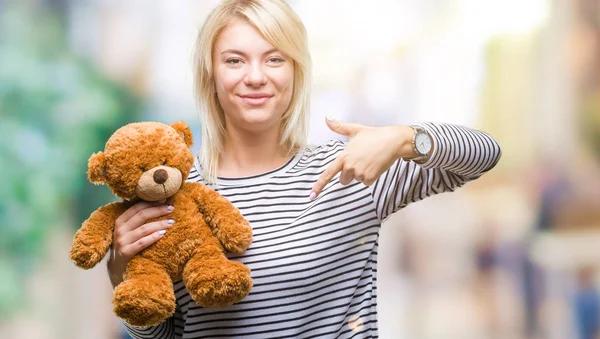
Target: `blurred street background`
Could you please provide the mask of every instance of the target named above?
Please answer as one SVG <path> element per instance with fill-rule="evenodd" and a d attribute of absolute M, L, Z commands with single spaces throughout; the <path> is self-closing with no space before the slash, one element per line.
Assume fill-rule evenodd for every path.
<path fill-rule="evenodd" d="M 403 209 L 384 224 L 380 236 L 378 301 L 381 338 L 444 339 L 599 339 L 600 331 L 600 0 L 289 0 L 307 27 L 314 68 L 311 142 L 320 143 L 337 136 L 326 128 L 324 116 L 376 126 L 427 121 L 456 123 L 486 131 L 500 142 L 504 156 L 494 170 L 453 194 L 436 196 Z M 129 122 L 147 120 L 169 122 L 184 120 L 192 127 L 198 152 L 200 127 L 193 98 L 191 59 L 195 34 L 216 0 L 0 0 L 0 271 L 0 339 L 107 339 L 127 338 L 118 319 L 112 314 L 111 291 L 104 262 L 88 272 L 78 269 L 67 258 L 73 234 L 94 209 L 115 199 L 106 187 L 89 184 L 86 175 L 88 156 L 101 149 L 114 130 Z"/>

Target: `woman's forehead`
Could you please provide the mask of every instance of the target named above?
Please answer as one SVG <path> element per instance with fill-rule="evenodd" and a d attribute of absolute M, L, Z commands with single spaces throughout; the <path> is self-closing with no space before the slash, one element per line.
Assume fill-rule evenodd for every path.
<path fill-rule="evenodd" d="M 215 44 L 215 51 L 217 54 L 221 54 L 225 52 L 239 53 L 244 54 L 267 53 L 276 50 L 273 45 L 268 42 L 256 28 L 240 18 L 229 23 L 219 35 Z"/>

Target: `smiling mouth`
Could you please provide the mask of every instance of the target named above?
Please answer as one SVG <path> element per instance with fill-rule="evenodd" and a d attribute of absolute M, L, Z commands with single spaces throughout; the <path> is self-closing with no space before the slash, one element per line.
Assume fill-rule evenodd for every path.
<path fill-rule="evenodd" d="M 258 97 L 242 96 L 238 96 L 241 98 L 242 102 L 250 106 L 260 106 L 265 104 L 272 96 L 262 96 Z"/>

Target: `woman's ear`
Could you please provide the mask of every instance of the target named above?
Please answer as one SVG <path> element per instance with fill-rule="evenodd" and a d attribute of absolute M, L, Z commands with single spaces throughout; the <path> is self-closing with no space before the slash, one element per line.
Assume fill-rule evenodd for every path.
<path fill-rule="evenodd" d="M 193 143 L 193 139 L 190 127 L 184 122 L 182 121 L 178 121 L 171 124 L 171 127 L 175 129 L 180 135 L 184 140 L 188 147 L 192 145 Z"/>
<path fill-rule="evenodd" d="M 92 183 L 97 184 L 105 184 L 105 156 L 103 152 L 99 152 L 94 154 L 89 158 L 88 163 L 88 178 Z"/>

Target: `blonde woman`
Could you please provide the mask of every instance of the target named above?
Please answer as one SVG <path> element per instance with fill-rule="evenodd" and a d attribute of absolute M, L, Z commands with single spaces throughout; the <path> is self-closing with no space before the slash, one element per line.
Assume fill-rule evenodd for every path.
<path fill-rule="evenodd" d="M 381 223 L 391 214 L 411 203 L 439 193 L 452 191 L 494 167 L 501 154 L 498 144 L 487 134 L 465 127 L 447 124 L 424 123 L 407 126 L 372 127 L 327 120 L 327 125 L 334 131 L 349 138 L 348 143 L 335 140 L 317 147 L 307 148 L 311 65 L 304 26 L 292 9 L 283 0 L 224 0 L 209 15 L 198 35 L 195 59 L 195 86 L 201 108 L 202 136 L 201 154 L 188 180 L 209 184 L 232 202 L 250 222 L 253 228 L 253 244 L 244 254 L 230 256 L 252 268 L 253 290 L 243 301 L 226 308 L 203 308 L 195 304 L 181 282 L 174 282 L 177 304 L 174 316 L 156 327 L 142 328 L 125 325 L 133 338 L 181 338 L 352 337 L 377 337 L 377 295 L 376 285 L 378 234 Z M 159 203 L 141 203 L 132 207 L 117 221 L 112 253 L 108 265 L 113 287 L 121 282 L 123 270 L 130 257 L 169 231 L 167 222 L 144 223 L 152 217 L 168 216 L 169 208 Z"/>

